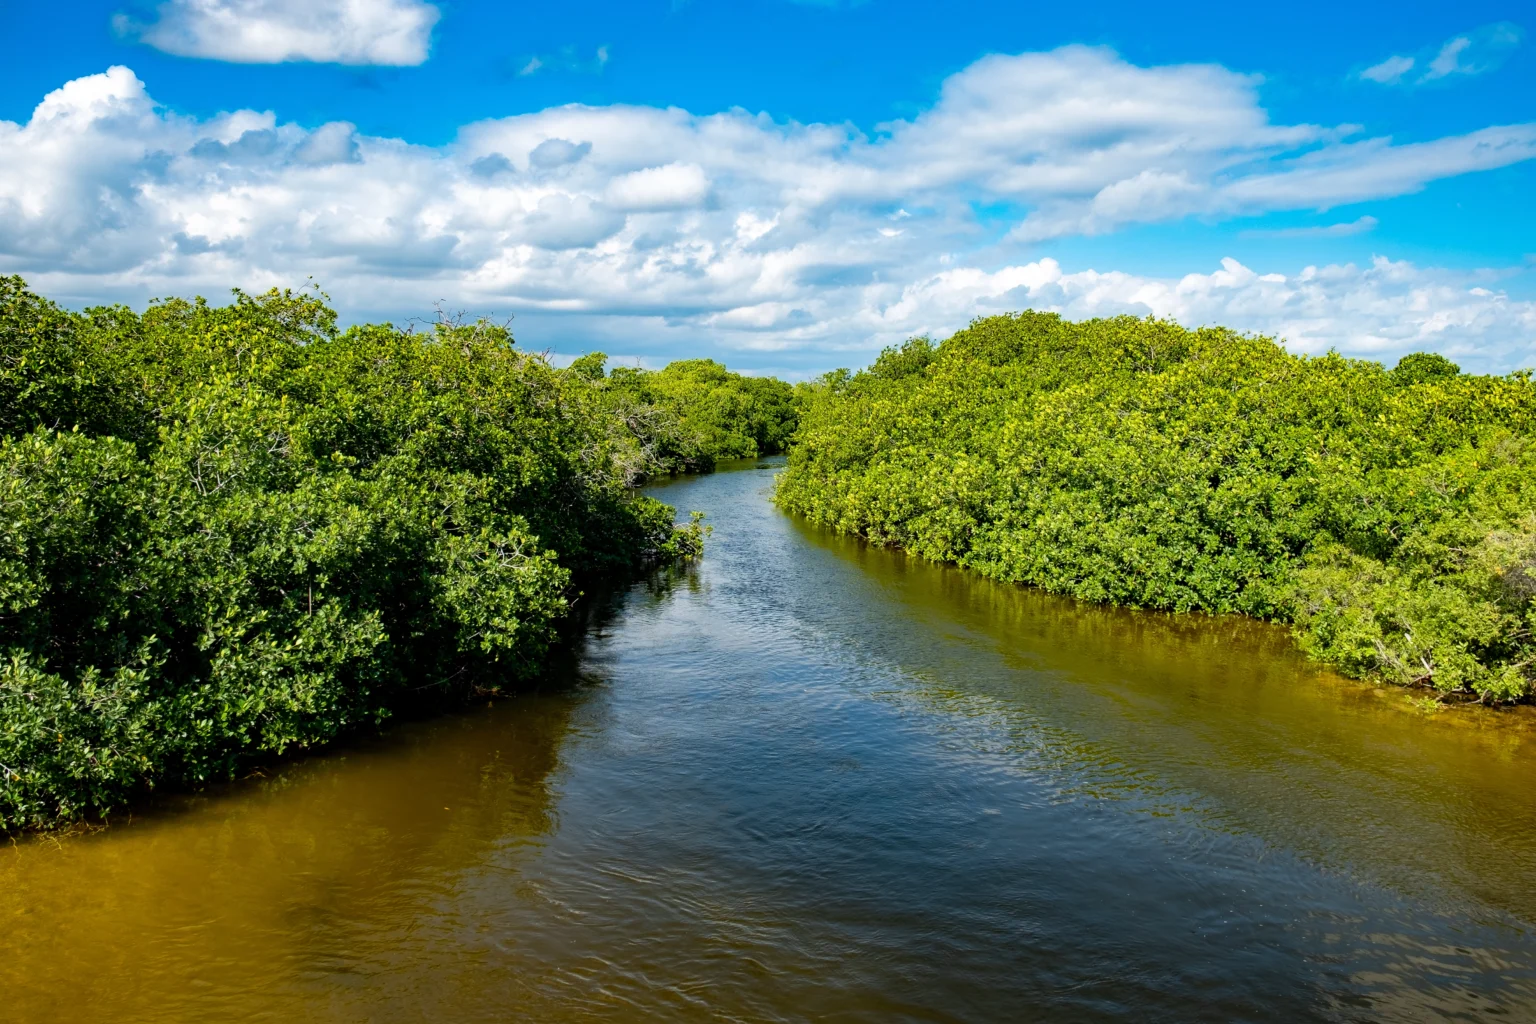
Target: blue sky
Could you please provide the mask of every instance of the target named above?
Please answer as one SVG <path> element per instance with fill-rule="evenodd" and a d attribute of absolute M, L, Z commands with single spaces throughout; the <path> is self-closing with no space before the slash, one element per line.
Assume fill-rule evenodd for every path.
<path fill-rule="evenodd" d="M 0 68 L 0 267 L 75 305 L 319 280 L 348 319 L 403 318 L 446 305 L 506 317 L 524 344 L 569 356 L 594 347 L 649 363 L 703 353 L 745 368 L 799 376 L 865 360 L 882 345 L 920 331 L 942 335 L 976 316 L 1031 305 L 1081 317 L 1133 311 L 1280 335 L 1300 351 L 1338 350 L 1388 360 L 1415 348 L 1443 350 L 1472 368 L 1536 365 L 1536 71 L 1529 4 L 1055 5 L 874 0 L 851 4 L 771 0 L 542 4 L 352 0 L 175 0 L 0 6 L 12 58 Z"/>

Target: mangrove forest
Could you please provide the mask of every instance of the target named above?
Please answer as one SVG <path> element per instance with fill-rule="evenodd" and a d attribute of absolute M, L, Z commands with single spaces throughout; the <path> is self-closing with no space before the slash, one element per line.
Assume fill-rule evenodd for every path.
<path fill-rule="evenodd" d="M 563 368 L 517 347 L 507 327 L 483 321 L 340 327 L 321 296 L 277 290 L 217 306 L 200 299 L 69 311 L 8 278 L 0 292 L 0 829 L 44 827 L 109 813 L 152 789 L 196 787 L 288 750 L 312 748 L 394 716 L 503 692 L 539 675 L 583 586 L 698 557 L 708 528 L 638 490 L 650 480 L 712 470 L 719 461 L 788 453 L 773 500 L 805 521 L 988 577 L 1086 601 L 1186 613 L 1231 613 L 1288 624 L 1303 651 L 1354 676 L 1422 687 L 1444 699 L 1513 704 L 1530 698 L 1536 657 L 1536 390 L 1528 374 L 1470 376 L 1438 354 L 1409 355 L 1390 370 L 1370 361 L 1293 355 L 1271 339 L 1127 316 L 1076 323 L 1036 311 L 979 320 L 938 345 L 923 337 L 886 350 L 869 368 L 793 386 L 693 358 L 651 371 L 590 352 Z"/>
<path fill-rule="evenodd" d="M 645 478 L 780 449 L 794 424 L 790 386 L 736 375 L 705 359 L 657 371 L 606 367 L 597 353 L 564 370 L 516 348 L 505 326 L 442 322 L 422 331 L 377 324 L 337 330 L 335 313 L 316 296 L 276 291 L 215 307 L 201 300 L 155 302 L 141 314 L 119 305 L 74 313 L 0 278 L 0 831 L 102 815 L 150 788 L 186 787 L 228 777 L 252 759 L 315 746 L 399 712 L 501 691 L 538 673 L 583 580 L 627 575 L 651 563 L 696 557 L 705 527 L 674 524 L 674 509 L 633 490 Z"/>
<path fill-rule="evenodd" d="M 1305 652 L 1344 671 L 1489 703 L 1524 701 L 1536 674 L 1536 386 L 1527 370 L 1500 377 L 1464 374 L 1442 355 L 1414 353 L 1392 367 L 1331 354 L 1313 358 L 1291 354 L 1271 339 L 1127 316 L 1072 323 L 1054 314 L 1027 312 L 978 320 L 938 346 L 921 337 L 887 350 L 863 373 L 829 373 L 811 389 L 776 497 L 781 507 L 817 523 L 992 577 L 1084 600 L 1182 612 L 1235 613 L 1288 623 Z"/>

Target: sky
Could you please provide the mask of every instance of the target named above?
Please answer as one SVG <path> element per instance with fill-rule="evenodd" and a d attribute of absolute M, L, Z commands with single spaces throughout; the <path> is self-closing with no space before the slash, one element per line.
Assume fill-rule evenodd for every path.
<path fill-rule="evenodd" d="M 554 5 L 464 0 L 81 0 L 43 4 L 0 0 L 8 57 L 0 67 L 0 268 L 69 306 L 318 284 L 346 322 L 429 320 L 438 310 L 510 321 L 520 345 L 565 359 L 593 350 L 648 367 L 695 355 L 793 379 L 867 362 L 883 347 L 922 333 L 940 339 L 977 317 L 1034 307 L 1076 318 L 1133 313 L 1276 336 L 1298 353 L 1337 352 L 1390 363 L 1409 351 L 1438 351 L 1481 373 L 1536 367 L 1536 4 L 1522 3 L 1061 4 L 894 0 L 568 0 Z"/>

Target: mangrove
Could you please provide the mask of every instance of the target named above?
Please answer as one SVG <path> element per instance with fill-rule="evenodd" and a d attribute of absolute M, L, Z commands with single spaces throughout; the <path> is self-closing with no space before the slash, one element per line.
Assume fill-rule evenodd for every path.
<path fill-rule="evenodd" d="M 1500 376 L 1466 374 L 1442 355 L 1406 355 L 1392 370 L 1366 360 L 1293 354 L 1270 338 L 1125 316 L 1074 323 L 1054 314 L 1026 312 L 980 319 L 938 345 L 923 337 L 886 350 L 866 371 L 828 373 L 811 388 L 776 496 L 779 506 L 817 523 L 988 576 L 1081 599 L 1176 612 L 1236 613 L 1289 623 L 1304 651 L 1353 675 L 1426 688 L 1441 698 L 1498 703 L 1529 700 L 1536 672 L 1536 389 L 1528 370 Z"/>
<path fill-rule="evenodd" d="M 712 364 L 604 373 L 600 355 L 564 370 L 517 348 L 505 326 L 443 322 L 421 331 L 384 324 L 338 329 L 336 315 L 319 296 L 278 290 L 216 306 L 200 299 L 156 301 L 141 313 L 120 305 L 72 312 L 33 293 L 16 277 L 0 279 L 0 830 L 49 826 L 107 813 L 154 787 L 190 787 L 230 776 L 250 760 L 313 747 L 402 711 L 502 690 L 538 673 L 581 581 L 699 554 L 704 527 L 675 524 L 673 508 L 633 492 L 639 480 L 779 447 L 794 425 L 789 385 L 756 383 Z"/>

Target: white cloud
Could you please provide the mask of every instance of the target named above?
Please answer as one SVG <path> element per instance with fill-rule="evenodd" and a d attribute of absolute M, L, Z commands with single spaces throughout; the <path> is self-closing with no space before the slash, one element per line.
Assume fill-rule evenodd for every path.
<path fill-rule="evenodd" d="M 1231 212 L 1330 207 L 1364 200 L 1415 193 L 1429 182 L 1475 171 L 1493 169 L 1536 158 L 1536 123 L 1491 127 L 1465 134 L 1419 143 L 1395 145 L 1386 137 L 1330 146 L 1278 163 L 1274 169 L 1257 172 L 1224 182 L 1220 197 L 1221 205 Z"/>
<path fill-rule="evenodd" d="M 1496 70 L 1523 39 L 1523 30 L 1511 23 L 1503 22 L 1485 26 L 1447 40 L 1435 50 L 1422 52 L 1417 57 L 1395 55 L 1359 72 L 1359 78 L 1385 85 L 1419 85 L 1456 76 L 1473 76 Z M 1408 73 L 1421 66 L 1425 69 L 1421 74 L 1410 77 Z"/>
<path fill-rule="evenodd" d="M 589 248 L 614 235 L 624 226 L 625 219 L 622 214 L 584 197 L 553 193 L 540 198 L 535 209 L 524 219 L 522 235 L 531 245 L 550 250 L 561 250 Z"/>
<path fill-rule="evenodd" d="M 242 63 L 275 63 L 302 61 L 356 65 L 417 65 L 427 60 L 431 31 L 440 16 L 437 7 L 419 0 L 169 0 L 159 6 L 157 22 L 141 26 L 120 15 L 117 22 L 119 30 L 167 53 Z"/>
<path fill-rule="evenodd" d="M 1373 231 L 1378 225 L 1379 221 L 1374 216 L 1364 215 L 1351 222 L 1343 222 L 1322 226 L 1306 226 L 1276 229 L 1260 229 L 1243 231 L 1242 235 L 1246 237 L 1294 238 L 1305 237 L 1346 237 Z"/>
<path fill-rule="evenodd" d="M 1471 40 L 1463 36 L 1447 41 L 1430 64 L 1421 81 L 1428 81 L 1459 73 L 1471 73 L 1470 68 L 1462 63 L 1463 56 L 1471 46 Z"/>
<path fill-rule="evenodd" d="M 1416 60 L 1411 57 L 1395 55 L 1358 73 L 1361 78 L 1383 84 L 1398 84 L 1406 74 L 1416 66 Z"/>
<path fill-rule="evenodd" d="M 576 144 L 564 139 L 551 138 L 543 141 L 529 151 L 528 161 L 531 166 L 547 169 L 577 162 L 591 150 L 591 142 Z"/>
<path fill-rule="evenodd" d="M 656 211 L 685 209 L 701 205 L 709 194 L 710 182 L 702 168 L 693 163 L 672 163 L 659 167 L 648 168 L 622 175 L 611 180 L 606 189 L 608 200 L 615 208 L 630 211 Z"/>
<path fill-rule="evenodd" d="M 515 76 L 526 77 L 547 70 L 554 70 L 582 74 L 601 74 L 610 59 L 610 48 L 604 45 L 597 47 L 589 60 L 579 56 L 574 46 L 566 46 L 556 53 L 529 56 L 518 60 L 515 64 Z"/>
<path fill-rule="evenodd" d="M 359 149 L 354 125 L 343 122 L 334 122 L 322 126 L 309 134 L 294 150 L 293 159 L 299 163 L 317 165 L 357 161 Z"/>
<path fill-rule="evenodd" d="M 1467 369 L 1504 369 L 1536 362 L 1536 302 L 1512 300 L 1506 293 L 1482 286 L 1482 276 L 1419 268 L 1407 262 L 1378 257 L 1369 265 L 1309 266 L 1294 274 L 1259 274 L 1229 257 L 1216 272 L 1164 279 L 1117 272 L 1066 272 L 1051 258 L 987 273 L 970 269 L 948 270 L 911 284 L 881 314 L 902 325 L 898 332 L 920 328 L 942 334 L 967 317 L 1025 308 L 1055 311 L 1074 318 L 1130 313 L 1172 319 L 1190 326 L 1217 325 L 1284 338 L 1291 350 L 1317 355 L 1332 348 L 1351 355 L 1391 362 L 1410 351 L 1435 350 L 1461 362 Z"/>
<path fill-rule="evenodd" d="M 1212 66 L 1137 67 L 1104 50 L 1073 47 L 1048 53 L 986 58 L 947 81 L 934 107 L 869 137 L 846 125 L 784 123 L 738 110 L 702 116 L 675 108 L 567 106 L 465 126 L 451 146 L 428 147 L 364 135 L 342 122 L 307 130 L 266 112 L 240 111 L 201 121 L 160 109 L 125 67 L 73 81 L 45 97 L 26 124 L 0 121 L 0 272 L 21 272 L 48 293 L 82 302 L 287 284 L 315 276 L 345 309 L 369 315 L 415 312 L 442 298 L 461 308 L 583 316 L 623 334 L 761 349 L 869 349 L 917 330 L 955 328 L 979 312 L 1030 304 L 1057 306 L 1074 315 L 1126 309 L 1213 320 L 1358 352 L 1426 336 L 1441 346 L 1471 345 L 1490 363 L 1525 360 L 1531 307 L 1443 273 L 1391 262 L 1280 278 L 1221 269 L 1202 287 L 1091 271 L 1072 274 L 1018 250 L 1069 234 L 1111 231 L 1132 222 L 1315 209 L 1413 191 L 1433 180 L 1536 157 L 1536 124 L 1505 126 L 1403 146 L 1384 138 L 1354 140 L 1349 128 L 1273 124 L 1257 101 L 1255 79 Z M 1011 241 L 977 220 L 976 206 L 1003 211 Z M 1324 233 L 1366 231 L 1374 222 L 1367 216 Z"/>

